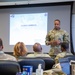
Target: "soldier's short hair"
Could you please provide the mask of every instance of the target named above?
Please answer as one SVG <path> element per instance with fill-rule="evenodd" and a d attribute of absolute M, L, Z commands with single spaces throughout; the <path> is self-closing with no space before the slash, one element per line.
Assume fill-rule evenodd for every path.
<path fill-rule="evenodd" d="M 61 42 L 61 47 L 63 47 L 65 49 L 69 49 L 69 43 L 67 43 L 63 42 L 62 44 Z"/>
<path fill-rule="evenodd" d="M 55 21 L 59 21 L 60 24 L 60 20 L 58 19 L 53 20 Z"/>

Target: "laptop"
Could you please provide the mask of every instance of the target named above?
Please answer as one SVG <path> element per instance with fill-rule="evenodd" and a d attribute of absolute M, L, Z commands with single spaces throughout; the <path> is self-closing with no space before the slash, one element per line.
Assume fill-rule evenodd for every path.
<path fill-rule="evenodd" d="M 69 61 L 65 60 L 64 60 L 61 62 L 59 61 L 63 72 L 67 75 L 70 75 L 70 65 Z"/>

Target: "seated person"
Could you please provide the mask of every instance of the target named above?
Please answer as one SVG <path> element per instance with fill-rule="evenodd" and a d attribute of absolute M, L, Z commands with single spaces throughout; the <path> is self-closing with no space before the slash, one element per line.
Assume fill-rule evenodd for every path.
<path fill-rule="evenodd" d="M 3 51 L 3 42 L 1 38 L 0 39 L 0 60 L 7 60 L 16 61 L 16 58 L 15 57 L 8 54 L 5 54 Z"/>
<path fill-rule="evenodd" d="M 57 55 L 55 59 L 55 65 L 53 65 L 52 69 L 44 71 L 44 74 L 42 75 L 68 75 L 66 74 L 62 71 L 63 66 L 62 68 L 58 60 L 61 58 L 62 58 L 68 55 L 72 55 L 72 53 L 66 51 L 70 50 L 69 49 L 69 44 L 67 43 L 62 43 L 61 46 L 61 50 L 62 52 Z"/>
<path fill-rule="evenodd" d="M 55 58 L 55 63 L 56 63 L 60 62 L 58 61 L 59 59 L 64 57 L 68 55 L 72 55 L 72 53 L 66 51 L 69 51 L 69 44 L 67 43 L 62 43 L 61 46 L 61 50 L 62 52 L 58 54 Z"/>
<path fill-rule="evenodd" d="M 27 57 L 51 57 L 47 54 L 43 54 L 42 49 L 42 47 L 40 43 L 35 43 L 33 46 L 33 48 L 34 54 L 28 54 Z"/>
<path fill-rule="evenodd" d="M 55 64 L 52 69 L 48 70 L 45 70 L 43 73 L 43 75 L 66 75 L 62 70 L 61 65 L 60 67 L 60 63 L 56 64 Z"/>
<path fill-rule="evenodd" d="M 24 43 L 22 42 L 17 42 L 14 47 L 14 51 L 13 54 L 16 58 L 17 59 L 22 56 L 23 57 L 25 57 L 27 53 L 27 49 Z"/>

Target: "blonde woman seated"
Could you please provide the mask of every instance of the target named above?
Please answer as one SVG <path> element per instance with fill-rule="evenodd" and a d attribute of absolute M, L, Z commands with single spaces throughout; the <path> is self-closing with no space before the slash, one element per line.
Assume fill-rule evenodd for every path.
<path fill-rule="evenodd" d="M 24 43 L 23 42 L 19 42 L 17 43 L 16 43 L 14 47 L 14 51 L 13 54 L 16 58 L 17 59 L 20 57 L 25 57 L 27 53 L 27 49 Z"/>
<path fill-rule="evenodd" d="M 46 54 L 43 54 L 42 49 L 42 47 L 40 43 L 35 43 L 33 46 L 33 48 L 34 54 L 28 54 L 27 57 L 51 57 L 49 55 L 45 53 Z"/>

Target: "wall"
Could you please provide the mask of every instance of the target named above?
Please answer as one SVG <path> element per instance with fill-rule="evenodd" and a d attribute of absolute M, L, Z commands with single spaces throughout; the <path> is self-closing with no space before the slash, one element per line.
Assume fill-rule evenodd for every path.
<path fill-rule="evenodd" d="M 73 6 L 73 10 L 72 14 L 75 14 L 75 0 Z"/>
<path fill-rule="evenodd" d="M 67 1 L 67 2 L 71 1 L 75 1 L 75 0 L 4 0 L 0 0 L 0 6 L 11 5 L 16 5 L 27 4 L 31 4 L 44 3 L 51 3 L 62 2 L 66 2 Z"/>
<path fill-rule="evenodd" d="M 0 31 L 2 34 L 0 34 L 0 36 L 4 38 L 3 41 L 4 41 L 4 46 L 6 46 L 4 48 L 5 53 L 6 51 L 14 51 L 12 50 L 13 49 L 13 46 L 8 48 L 8 44 L 5 44 L 9 41 L 7 38 L 10 38 L 7 35 L 9 34 L 7 34 L 7 31 L 5 31 L 5 28 L 8 30 L 9 33 L 9 28 L 6 25 L 5 28 L 4 27 L 2 24 L 1 27 Z M 73 13 L 75 13 L 75 2 L 74 2 L 74 6 L 73 6 Z M 3 20 L 7 20 L 8 18 L 5 17 L 6 15 L 3 15 L 3 17 L 5 17 Z M 5 23 L 9 25 L 8 23 Z M 3 12 L 2 14 L 4 14 Z M 3 32 L 1 32 L 2 30 Z M 4 29 L 4 32 L 3 29 Z M 2 16 L 1 17 L 2 18 Z M 5 25 L 4 23 L 3 23 Z M 8 15 L 8 14 L 7 14 Z M 66 27 L 65 27 L 66 28 Z M 6 39 L 5 39 L 6 38 Z"/>

